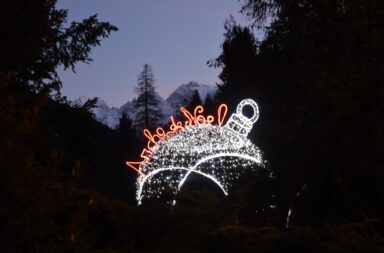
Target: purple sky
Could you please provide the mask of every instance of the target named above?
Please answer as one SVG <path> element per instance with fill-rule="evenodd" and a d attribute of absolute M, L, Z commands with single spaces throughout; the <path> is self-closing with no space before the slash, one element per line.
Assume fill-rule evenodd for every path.
<path fill-rule="evenodd" d="M 152 66 L 155 76 L 157 89 L 160 95 L 165 98 L 178 86 L 191 80 L 214 85 L 218 80 L 219 69 L 208 68 L 206 61 L 216 57 L 220 54 L 224 31 L 223 22 L 232 14 L 239 23 L 247 23 L 244 17 L 239 14 L 240 4 L 237 0 L 114 0 L 59 0 L 58 7 L 69 9 L 69 21 L 80 20 L 98 12 L 99 20 L 108 21 L 117 26 L 119 30 L 103 41 L 100 47 L 94 48 L 92 56 L 94 60 L 90 65 L 81 63 L 76 66 L 76 75 L 69 70 L 59 72 L 63 82 L 62 93 L 72 100 L 84 95 L 91 97 L 97 96 L 103 99 L 111 106 L 120 106 L 135 97 L 134 88 L 137 81 L 137 76 L 146 62 Z"/>

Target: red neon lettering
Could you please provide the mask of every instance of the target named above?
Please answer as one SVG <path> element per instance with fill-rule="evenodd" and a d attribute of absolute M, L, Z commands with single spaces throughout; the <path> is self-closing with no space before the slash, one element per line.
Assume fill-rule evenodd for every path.
<path fill-rule="evenodd" d="M 133 162 L 127 161 L 126 164 L 128 166 L 143 176 L 145 176 L 139 169 L 134 166 L 135 165 L 140 165 L 143 163 L 141 162 Z"/>
<path fill-rule="evenodd" d="M 223 104 L 221 104 L 218 109 L 218 125 L 221 126 L 222 126 L 224 120 L 226 116 L 228 109 L 227 105 Z"/>
<path fill-rule="evenodd" d="M 192 115 L 188 110 L 183 107 L 181 108 L 180 109 L 180 110 L 188 120 L 186 122 L 185 120 L 185 125 L 184 125 L 185 127 L 188 126 L 192 125 L 194 121 L 194 119 Z"/>
<path fill-rule="evenodd" d="M 169 132 L 175 132 L 179 129 L 182 129 L 183 127 L 181 122 L 178 122 L 175 124 L 173 116 L 170 116 L 171 123 L 170 128 L 171 131 Z"/>
<path fill-rule="evenodd" d="M 142 150 L 140 156 L 143 160 L 140 162 L 133 162 L 127 161 L 126 164 L 131 168 L 137 172 L 142 176 L 145 176 L 143 172 L 140 170 L 140 166 L 144 163 L 149 162 L 150 157 L 153 153 L 155 148 L 159 145 L 158 143 L 166 138 L 170 135 L 184 128 L 192 125 L 205 124 L 212 124 L 215 120 L 214 116 L 210 115 L 206 117 L 200 114 L 204 113 L 204 108 L 200 105 L 193 110 L 193 115 L 185 108 L 181 107 L 180 110 L 187 120 L 184 123 L 180 122 L 175 123 L 173 116 L 170 116 L 170 122 L 169 131 L 166 132 L 163 128 L 157 128 L 154 135 L 148 129 L 144 129 L 143 134 L 148 140 L 147 147 Z M 227 114 L 228 108 L 226 104 L 222 104 L 218 107 L 217 114 L 217 123 L 220 128 L 224 121 Z M 137 164 L 139 166 L 133 166 Z"/>

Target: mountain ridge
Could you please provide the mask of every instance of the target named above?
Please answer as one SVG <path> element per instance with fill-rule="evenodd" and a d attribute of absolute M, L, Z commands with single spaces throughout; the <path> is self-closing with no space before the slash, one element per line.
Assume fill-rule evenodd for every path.
<path fill-rule="evenodd" d="M 218 87 L 194 81 L 189 82 L 181 85 L 177 88 L 165 99 L 157 94 L 157 98 L 160 103 L 160 108 L 164 116 L 164 117 L 160 124 L 165 124 L 169 121 L 169 116 L 178 111 L 181 106 L 185 106 L 190 100 L 195 90 L 197 90 L 203 102 L 208 94 L 212 96 L 217 92 Z M 90 110 L 95 115 L 95 119 L 113 129 L 117 127 L 122 113 L 126 113 L 130 119 L 134 119 L 138 111 L 134 106 L 136 98 L 127 102 L 118 108 L 114 107 L 109 107 L 105 101 L 98 97 L 97 98 L 96 106 Z M 70 103 L 75 106 L 82 106 L 89 100 L 93 98 L 85 96 L 81 96 Z"/>

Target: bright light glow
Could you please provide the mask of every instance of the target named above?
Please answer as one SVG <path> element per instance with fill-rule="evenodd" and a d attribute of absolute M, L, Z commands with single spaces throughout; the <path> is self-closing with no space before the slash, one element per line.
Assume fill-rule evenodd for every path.
<path fill-rule="evenodd" d="M 151 177 L 156 175 L 156 174 L 164 171 L 168 171 L 175 170 L 173 171 L 181 170 L 185 170 L 189 172 L 187 173 L 191 172 L 191 169 L 189 168 L 181 168 L 183 167 L 177 168 L 172 167 L 170 168 L 163 168 L 157 169 L 148 175 L 144 177 L 142 182 L 139 185 L 139 186 L 137 194 L 138 198 L 138 203 L 141 204 L 142 195 L 143 187 L 145 183 L 146 180 Z M 212 176 L 210 175 L 197 170 L 194 170 L 193 172 L 201 175 L 207 178 L 212 180 L 223 192 L 226 195 L 228 195 L 227 191 L 225 190 L 223 185 L 216 179 Z"/>
<path fill-rule="evenodd" d="M 199 165 L 209 160 L 221 157 L 237 157 L 252 161 L 256 163 L 257 164 L 261 164 L 262 162 L 259 157 L 256 158 L 251 156 L 234 153 L 224 153 L 220 154 L 212 155 L 202 159 L 196 163 L 196 165 L 189 169 L 189 170 L 185 177 L 181 180 L 178 186 L 178 190 L 180 190 L 183 185 L 191 172 L 197 172 L 196 169 Z"/>
<path fill-rule="evenodd" d="M 264 167 L 260 150 L 246 138 L 259 116 L 259 112 L 256 102 L 250 99 L 245 99 L 238 105 L 236 113 L 232 114 L 227 123 L 223 125 L 228 109 L 225 104 L 220 105 L 217 112 L 217 125 L 214 125 L 215 117 L 211 115 L 203 116 L 204 110 L 202 106 L 197 106 L 192 113 L 184 108 L 179 109 L 187 120 L 183 123 L 175 121 L 171 115 L 169 131 L 159 128 L 153 134 L 145 128 L 144 135 L 148 140 L 147 146 L 141 151 L 142 162 L 126 162 L 127 165 L 139 173 L 137 184 L 137 199 L 139 204 L 146 198 L 159 198 L 170 193 L 175 196 L 185 183 L 191 173 L 197 173 L 209 179 L 214 183 L 227 195 L 229 188 L 234 180 L 238 179 L 245 168 Z M 244 106 L 251 106 L 253 113 L 252 117 L 246 117 L 242 112 Z M 173 199 L 172 204 L 177 203 Z"/>

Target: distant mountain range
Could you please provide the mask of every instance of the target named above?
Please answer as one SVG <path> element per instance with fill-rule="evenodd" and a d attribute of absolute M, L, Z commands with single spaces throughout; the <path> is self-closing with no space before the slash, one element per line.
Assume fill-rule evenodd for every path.
<path fill-rule="evenodd" d="M 174 114 L 178 111 L 181 106 L 185 106 L 190 100 L 195 90 L 197 90 L 203 102 L 209 93 L 212 97 L 217 91 L 217 87 L 215 86 L 190 81 L 189 83 L 183 84 L 181 85 L 169 95 L 169 96 L 165 101 L 162 97 L 158 96 L 158 100 L 160 101 L 160 107 L 164 115 L 163 123 L 167 123 L 170 115 Z M 131 119 L 134 119 L 137 113 L 137 110 L 134 105 L 135 103 L 135 99 L 126 103 L 119 108 L 109 107 L 106 102 L 99 98 L 98 99 L 96 105 L 92 110 L 95 116 L 96 120 L 112 128 L 116 128 L 118 126 L 119 120 L 124 111 Z M 91 98 L 84 96 L 82 96 L 72 102 L 73 105 L 78 106 L 82 106 Z"/>

